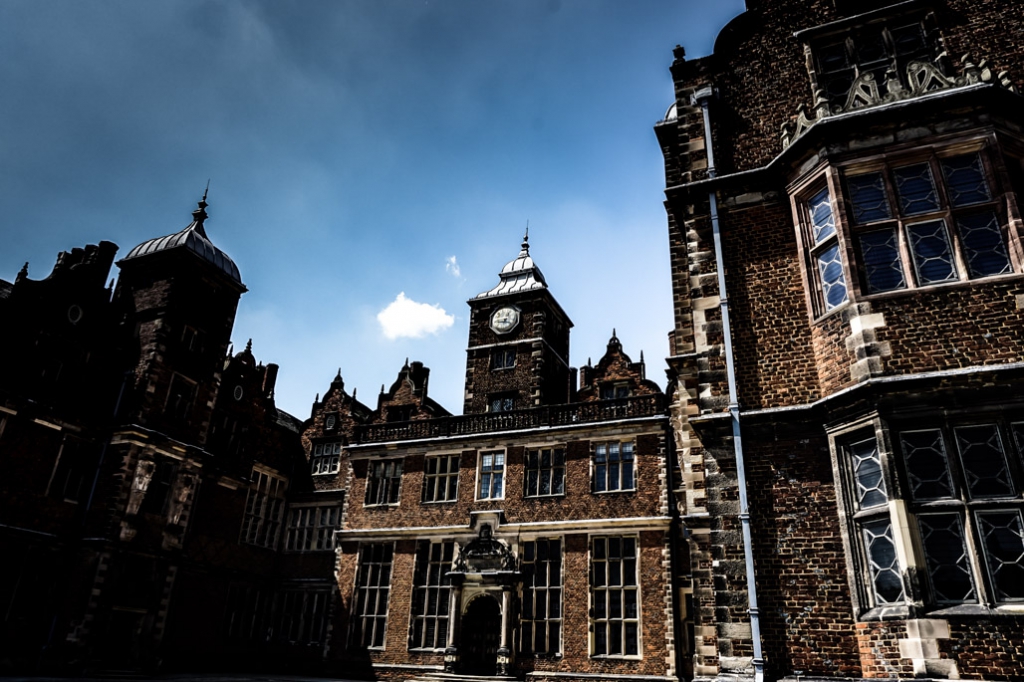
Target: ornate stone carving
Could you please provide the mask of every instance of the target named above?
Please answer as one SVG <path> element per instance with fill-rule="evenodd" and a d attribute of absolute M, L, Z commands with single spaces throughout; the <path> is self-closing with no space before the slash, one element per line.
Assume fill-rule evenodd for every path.
<path fill-rule="evenodd" d="M 185 473 L 178 477 L 173 488 L 169 507 L 167 521 L 169 525 L 178 525 L 184 511 L 190 504 L 196 485 L 198 478 L 195 474 L 189 473 Z"/>
<path fill-rule="evenodd" d="M 954 77 L 946 76 L 938 65 L 947 57 L 945 51 L 936 58 L 935 63 L 919 60 L 908 62 L 905 72 L 906 79 L 902 82 L 895 70 L 890 69 L 885 75 L 885 82 L 880 86 L 874 74 L 869 72 L 861 75 L 852 83 L 846 101 L 841 105 L 829 106 L 822 90 L 815 91 L 814 115 L 809 117 L 806 105 L 802 104 L 798 106 L 795 118 L 783 124 L 781 134 L 782 148 L 786 148 L 816 122 L 825 117 L 917 97 L 932 92 L 981 83 L 994 83 L 1016 94 L 1017 90 L 1006 71 L 994 75 L 986 59 L 976 63 L 968 53 L 961 58 L 962 74 Z"/>
<path fill-rule="evenodd" d="M 136 515 L 138 512 L 144 497 L 152 480 L 156 467 L 155 461 L 147 460 L 140 460 L 137 465 L 133 480 L 126 511 L 128 515 Z"/>
<path fill-rule="evenodd" d="M 460 553 L 455 563 L 455 571 L 465 573 L 475 573 L 501 571 L 516 571 L 516 558 L 507 544 L 493 537 L 490 524 L 483 524 L 480 529 L 478 537 L 469 542 Z"/>

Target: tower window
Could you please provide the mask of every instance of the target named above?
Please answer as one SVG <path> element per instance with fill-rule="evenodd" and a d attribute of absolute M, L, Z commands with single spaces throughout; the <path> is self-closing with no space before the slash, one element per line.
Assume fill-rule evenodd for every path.
<path fill-rule="evenodd" d="M 493 413 L 508 412 L 515 410 L 515 393 L 503 393 L 492 395 L 489 399 L 489 411 Z"/>
<path fill-rule="evenodd" d="M 491 370 L 509 369 L 515 367 L 516 363 L 516 354 L 514 349 L 508 348 L 494 350 L 491 355 Z"/>

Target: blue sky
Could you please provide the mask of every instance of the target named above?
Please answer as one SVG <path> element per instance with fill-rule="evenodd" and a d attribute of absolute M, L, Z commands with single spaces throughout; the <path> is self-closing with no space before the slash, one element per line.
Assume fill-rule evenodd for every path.
<path fill-rule="evenodd" d="M 691 59 L 709 53 L 718 30 L 742 9 L 742 1 L 650 0 L 346 0 L 289 2 L 229 0 L 113 1 L 2 0 L 0 18 L 0 278 L 11 281 L 26 260 L 33 279 L 48 275 L 57 252 L 104 239 L 118 243 L 121 258 L 138 242 L 183 229 L 210 178 L 208 235 L 237 262 L 249 291 L 241 301 L 232 340 L 240 348 L 250 336 L 258 360 L 281 364 L 277 404 L 302 419 L 340 366 L 348 388 L 373 407 L 382 383 L 390 386 L 406 357 L 431 367 L 430 395 L 453 412 L 461 413 L 468 317 L 466 300 L 496 284 L 499 268 L 516 255 L 528 220 L 531 250 L 553 293 L 573 320 L 571 364 L 598 360 L 614 327 L 633 360 L 644 350 L 649 377 L 661 384 L 672 315 L 662 159 L 652 129 L 672 100 L 672 47 L 682 43 Z"/>

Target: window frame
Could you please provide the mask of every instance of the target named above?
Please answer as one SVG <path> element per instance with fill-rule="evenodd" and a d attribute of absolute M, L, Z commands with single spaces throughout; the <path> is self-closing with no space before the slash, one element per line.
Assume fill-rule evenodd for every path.
<path fill-rule="evenodd" d="M 518 655 L 533 658 L 561 658 L 564 651 L 565 546 L 564 537 L 533 537 L 519 540 L 518 554 L 524 575 L 529 574 L 530 580 L 523 579 L 519 623 L 516 629 L 516 645 Z M 536 636 L 538 624 L 544 627 L 544 634 L 547 650 L 542 652 L 536 651 Z M 553 576 L 554 562 L 551 557 L 551 543 L 558 543 L 557 570 L 557 586 Z M 545 600 L 544 618 L 536 618 L 538 599 Z M 540 556 L 540 542 L 548 543 L 548 559 L 541 561 Z M 557 615 L 552 617 L 552 593 L 557 589 Z M 545 571 L 543 583 L 538 585 L 537 565 L 543 565 Z M 530 636 L 526 637 L 525 625 L 529 625 Z M 528 545 L 534 545 L 531 559 Z M 552 624 L 558 629 L 552 634 Z M 530 643 L 529 649 L 525 644 L 528 639 Z"/>
<path fill-rule="evenodd" d="M 334 503 L 307 503 L 290 505 L 286 517 L 283 551 L 299 553 L 335 550 L 334 532 L 341 529 L 342 506 L 340 502 Z"/>
<path fill-rule="evenodd" d="M 849 252 L 856 266 L 851 268 L 856 279 L 855 292 L 864 299 L 897 295 L 940 287 L 1020 275 L 1021 265 L 1019 255 L 1013 247 L 1011 222 L 1004 197 L 1006 193 L 1001 171 L 995 164 L 996 151 L 985 137 L 953 142 L 942 142 L 922 148 L 900 149 L 866 159 L 837 164 L 846 208 L 842 213 L 842 221 L 852 247 Z M 960 219 L 986 214 L 994 216 L 1009 271 L 974 276 L 972 260 L 968 257 Z M 861 237 L 866 234 L 882 232 L 892 230 L 897 241 L 898 263 L 903 280 L 903 287 L 872 291 L 870 278 L 867 272 Z M 923 281 L 909 229 L 939 221 L 943 223 L 954 276 L 940 281 Z M 977 155 L 989 194 L 988 200 L 955 207 L 950 197 L 950 184 L 943 167 L 943 161 Z M 916 166 L 927 163 L 938 205 L 935 209 L 907 215 L 901 206 L 900 195 L 895 185 L 894 170 Z M 856 205 L 849 188 L 850 179 L 878 173 L 881 177 L 889 213 L 887 218 L 858 222 L 855 216 Z"/>
<path fill-rule="evenodd" d="M 361 543 L 358 552 L 357 567 L 353 581 L 353 601 L 348 638 L 351 647 L 363 647 L 369 650 L 381 651 L 386 650 L 387 638 L 387 623 L 390 613 L 391 582 L 393 577 L 395 546 L 395 542 L 377 542 L 375 543 Z M 367 613 L 368 599 L 372 590 L 374 597 L 374 609 L 372 613 Z M 367 622 L 373 622 L 370 631 L 370 643 L 366 644 Z M 381 612 L 381 595 L 383 591 L 383 612 Z M 383 581 L 385 565 L 387 579 Z M 380 557 L 376 557 L 374 553 L 380 550 Z M 373 569 L 374 565 L 378 566 L 375 574 Z M 367 552 L 371 553 L 367 560 Z M 374 574 L 378 578 L 373 581 Z"/>
<path fill-rule="evenodd" d="M 1019 611 L 1024 607 L 1024 595 L 1014 598 L 999 598 L 1000 589 L 988 558 L 989 550 L 981 529 L 983 515 L 1007 513 L 1017 515 L 1020 529 L 1024 529 L 1024 416 L 1000 414 L 951 415 L 945 419 L 920 420 L 912 423 L 896 421 L 891 425 L 894 445 L 899 448 L 899 474 L 906 483 L 908 510 L 915 520 L 913 524 L 926 605 L 932 610 L 971 605 L 997 610 L 1010 608 Z M 922 518 L 955 515 L 959 524 L 968 573 L 975 599 L 940 600 L 929 563 L 925 533 L 921 523 Z M 961 445 L 960 432 L 968 429 L 994 427 L 1000 447 L 1009 493 L 1000 495 L 977 495 L 971 486 L 968 462 L 977 458 L 966 457 Z M 938 431 L 943 446 L 949 495 L 929 498 L 916 496 L 912 468 L 909 463 L 904 434 Z"/>
<path fill-rule="evenodd" d="M 523 469 L 523 497 L 532 499 L 542 498 L 565 497 L 566 479 L 567 449 L 564 445 L 544 445 L 533 447 L 527 447 L 524 452 Z M 543 475 L 546 470 L 549 474 L 549 488 L 552 492 L 545 493 L 540 492 Z M 536 493 L 531 494 L 530 472 L 536 472 Z M 554 493 L 556 474 L 560 471 L 561 490 Z M 549 466 L 543 467 L 543 453 L 549 451 Z M 536 466 L 531 466 L 531 458 L 535 455 Z M 557 452 L 561 454 L 561 464 L 558 464 Z"/>
<path fill-rule="evenodd" d="M 503 500 L 505 496 L 507 479 L 507 452 L 503 448 L 493 450 L 480 450 L 477 455 L 475 494 L 475 501 Z M 489 470 L 484 471 L 484 463 L 486 455 L 493 457 Z M 494 494 L 496 489 L 494 474 L 499 474 L 497 487 L 501 489 L 498 495 Z M 482 495 L 485 480 L 487 484 L 487 496 Z M 495 458 L 501 458 L 500 469 L 496 468 L 497 464 Z"/>
<path fill-rule="evenodd" d="M 409 608 L 409 630 L 407 650 L 422 652 L 443 652 L 447 645 L 448 630 L 451 617 L 450 606 L 451 583 L 447 575 L 454 564 L 454 560 L 457 555 L 458 545 L 454 540 L 419 539 L 416 543 L 416 550 L 413 565 L 412 588 L 412 597 Z M 424 624 L 434 620 L 434 642 L 440 641 L 440 645 L 435 647 L 415 646 L 415 642 L 423 643 L 427 636 Z M 430 614 L 429 601 L 432 596 L 435 600 L 435 612 Z M 422 613 L 419 613 L 418 596 L 422 592 Z M 435 558 L 434 547 L 439 547 L 440 558 Z M 425 557 L 426 563 L 425 567 L 420 564 Z M 418 631 L 416 623 L 420 623 Z M 426 578 L 421 583 L 421 577 Z"/>
<path fill-rule="evenodd" d="M 285 520 L 288 478 L 266 467 L 257 466 L 253 468 L 240 531 L 239 542 L 269 549 L 276 550 Z"/>
<path fill-rule="evenodd" d="M 643 656 L 641 562 L 641 543 L 638 535 L 625 534 L 621 535 L 591 535 L 588 539 L 588 568 L 589 622 L 588 653 L 590 658 L 621 660 L 641 660 Z M 616 539 L 620 544 L 619 585 L 611 585 L 610 580 L 613 574 L 610 568 L 610 543 Z M 634 549 L 633 557 L 634 565 L 633 581 L 631 585 L 626 583 L 626 571 L 623 565 L 627 560 L 621 544 L 626 540 L 632 541 Z M 620 643 L 623 651 L 611 654 L 612 631 L 609 625 L 614 622 L 620 623 Z M 620 618 L 611 616 L 611 601 L 608 597 L 612 588 L 617 588 L 620 595 Z M 626 623 L 634 623 L 636 628 L 635 643 L 636 653 L 626 653 L 628 648 Z M 634 593 L 635 617 L 626 616 L 628 604 L 625 598 L 627 589 Z M 599 640 L 602 623 L 606 626 L 604 633 L 606 652 L 599 653 Z M 605 567 L 604 584 L 598 584 L 597 564 Z M 604 542 L 604 557 L 597 557 L 596 542 Z M 604 593 L 604 616 L 599 615 L 602 611 L 598 593 Z"/>
<path fill-rule="evenodd" d="M 403 457 L 368 460 L 365 482 L 364 499 L 364 507 L 399 506 L 401 499 L 401 484 L 403 468 Z"/>
<path fill-rule="evenodd" d="M 458 501 L 459 487 L 459 481 L 461 466 L 461 453 L 444 453 L 442 454 L 432 454 L 424 456 L 421 503 L 428 504 L 452 503 Z M 435 472 L 429 472 L 429 462 L 434 461 L 439 463 L 443 459 L 447 459 L 447 467 L 445 473 Z M 438 484 L 443 478 L 445 482 L 442 486 L 444 490 L 444 496 L 438 499 Z M 433 481 L 433 499 L 428 499 L 428 489 L 431 485 L 429 481 Z M 454 485 L 451 484 L 454 477 Z"/>
<path fill-rule="evenodd" d="M 313 443 L 310 449 L 310 471 L 312 476 L 320 476 L 337 474 L 340 470 L 340 461 L 343 450 L 343 443 L 339 440 L 332 440 L 332 441 Z M 330 452 L 326 451 L 330 448 Z M 320 449 L 319 453 L 316 452 Z"/>
<path fill-rule="evenodd" d="M 591 469 L 591 492 L 598 495 L 637 492 L 638 466 L 635 438 L 617 440 L 597 441 L 592 442 L 590 455 Z M 609 487 L 608 468 L 612 466 L 610 457 L 603 464 L 598 461 L 598 454 L 599 448 L 613 446 L 618 445 L 618 458 L 615 463 L 618 468 L 618 487 L 614 488 Z M 630 466 L 631 487 L 623 487 L 623 462 L 628 462 Z M 604 489 L 597 488 L 600 477 L 599 471 L 601 466 L 605 467 Z M 623 448 L 628 444 L 630 456 L 628 460 L 623 458 Z"/>
<path fill-rule="evenodd" d="M 842 30 L 814 36 L 806 45 L 811 54 L 810 65 L 812 91 L 821 93 L 833 114 L 844 109 L 854 83 L 865 73 L 881 73 L 883 78 L 874 78 L 880 92 L 884 94 L 886 86 L 885 75 L 888 70 L 895 72 L 901 85 L 909 90 L 906 71 L 909 64 L 914 61 L 924 61 L 933 62 L 939 50 L 932 28 L 922 11 L 913 11 L 893 14 L 889 12 L 872 20 L 855 25 L 846 25 Z M 885 51 L 884 56 L 871 63 L 858 61 L 858 45 L 863 45 L 866 31 L 871 27 L 880 28 Z M 916 55 L 899 54 L 892 32 L 915 24 L 920 27 L 923 46 Z M 822 53 L 829 47 L 842 44 L 846 63 L 844 69 L 826 72 Z M 843 70 L 851 71 L 850 84 L 838 100 L 829 94 L 828 82 L 830 75 Z"/>
<path fill-rule="evenodd" d="M 841 520 L 848 530 L 842 536 L 847 558 L 847 571 L 855 613 L 862 621 L 909 617 L 915 605 L 928 613 L 975 609 L 990 613 L 1020 613 L 1024 608 L 1024 597 L 1000 598 L 985 539 L 977 528 L 982 524 L 978 514 L 1016 515 L 1018 538 L 1024 534 L 1024 414 L 976 411 L 968 414 L 950 414 L 943 418 L 882 417 L 876 412 L 827 432 L 838 490 L 836 497 Z M 1013 494 L 971 499 L 956 430 L 987 426 L 996 427 L 1006 475 Z M 867 540 L 862 528 L 883 522 L 888 524 L 903 591 L 901 600 L 880 603 L 875 594 Z M 857 501 L 856 473 L 847 454 L 849 444 L 862 440 L 868 434 L 874 434 L 886 496 L 885 502 L 862 509 Z M 932 433 L 939 433 L 946 480 L 923 478 L 909 461 L 908 435 Z M 934 570 L 961 570 L 971 583 L 963 598 L 945 599 L 935 581 Z M 947 541 L 958 536 L 951 519 L 955 514 L 962 554 L 942 554 L 933 565 L 927 546 L 929 532 L 945 532 Z M 917 496 L 916 490 L 928 484 L 945 486 L 949 492 L 938 496 Z M 945 528 L 927 525 L 930 518 L 945 524 Z M 1024 571 L 1024 561 L 1014 569 L 1014 575 Z M 918 580 L 907 580 L 910 573 L 920 576 Z M 919 445 L 914 452 L 930 449 Z M 952 562 L 941 557 L 955 556 Z M 1024 536 L 1020 547 L 1024 553 Z"/>
<path fill-rule="evenodd" d="M 800 261 L 806 283 L 805 291 L 808 307 L 813 319 L 818 320 L 846 307 L 850 302 L 854 284 L 848 257 L 849 249 L 842 219 L 843 213 L 841 200 L 836 185 L 835 170 L 826 165 L 820 165 L 789 190 L 792 212 L 797 226 L 798 244 L 802 254 Z M 834 247 L 838 248 L 837 254 L 840 260 L 841 276 L 845 291 L 844 300 L 829 307 L 818 258 Z M 819 240 L 815 238 L 811 211 L 808 206 L 811 200 L 824 190 L 828 192 L 834 231 Z"/>
<path fill-rule="evenodd" d="M 877 153 L 821 162 L 798 177 L 787 186 L 800 254 L 800 264 L 805 286 L 805 299 L 811 321 L 817 323 L 853 303 L 929 292 L 938 287 L 970 286 L 1024 275 L 1024 258 L 1016 225 L 1021 221 L 1016 203 L 1007 199 L 1007 195 L 1018 190 L 1010 183 L 1006 164 L 1014 151 L 1004 147 L 990 129 L 971 134 L 943 137 L 925 147 L 912 142 L 892 145 Z M 905 227 L 927 223 L 937 218 L 943 220 L 957 271 L 957 279 L 919 285 Z M 963 241 L 955 221 L 958 216 L 982 215 L 993 212 L 998 225 L 1002 248 L 1009 262 L 1009 272 L 971 277 L 970 265 L 961 253 Z M 904 287 L 871 293 L 866 272 L 860 236 L 886 229 L 894 229 Z M 906 216 L 900 214 L 897 194 L 893 186 L 891 169 L 928 161 L 942 206 L 936 211 Z M 947 181 L 940 166 L 941 160 L 969 155 L 978 152 L 991 197 L 988 201 L 958 207 L 950 206 Z M 882 171 L 890 218 L 854 224 L 852 195 L 849 189 L 848 178 L 866 175 Z M 847 292 L 846 301 L 829 309 L 826 305 L 816 256 L 834 243 L 839 245 Z M 831 196 L 836 235 L 815 245 L 806 201 L 826 186 Z"/>
<path fill-rule="evenodd" d="M 514 369 L 517 364 L 517 352 L 514 346 L 500 347 L 492 349 L 490 356 L 490 370 L 499 372 Z"/>

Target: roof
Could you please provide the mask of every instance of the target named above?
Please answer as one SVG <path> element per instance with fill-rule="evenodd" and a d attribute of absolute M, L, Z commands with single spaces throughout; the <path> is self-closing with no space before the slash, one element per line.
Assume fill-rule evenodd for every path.
<path fill-rule="evenodd" d="M 193 212 L 193 222 L 180 232 L 146 241 L 133 248 L 123 260 L 128 260 L 181 248 L 190 251 L 214 266 L 238 284 L 242 285 L 239 269 L 229 256 L 212 244 L 205 232 L 203 224 L 207 216 L 204 208 L 208 205 L 204 198 L 198 204 L 199 208 Z"/>
<path fill-rule="evenodd" d="M 301 433 L 304 427 L 304 422 L 290 414 L 276 407 L 276 416 L 275 420 L 277 424 L 295 433 Z"/>
<path fill-rule="evenodd" d="M 500 279 L 499 284 L 490 290 L 477 295 L 474 299 L 481 299 L 534 290 L 547 289 L 547 285 L 542 273 L 529 254 L 528 234 L 523 240 L 519 255 L 504 266 L 499 274 Z"/>

